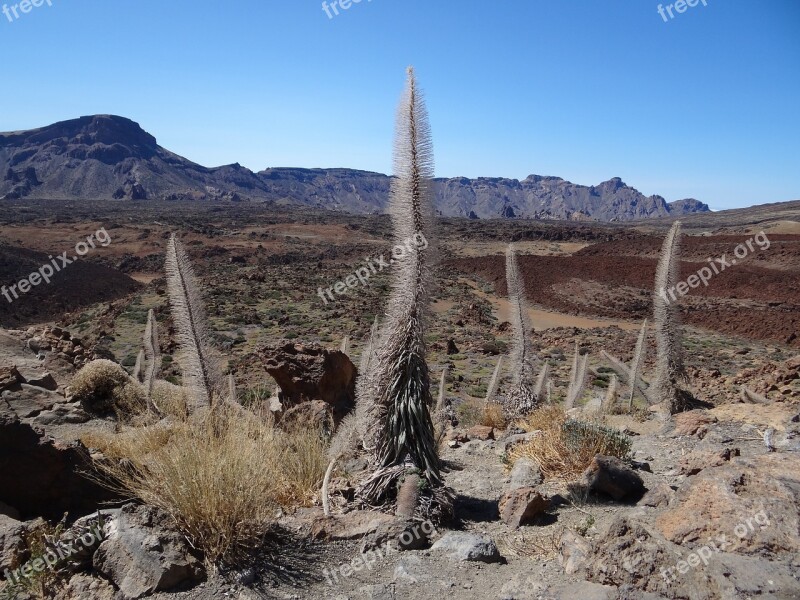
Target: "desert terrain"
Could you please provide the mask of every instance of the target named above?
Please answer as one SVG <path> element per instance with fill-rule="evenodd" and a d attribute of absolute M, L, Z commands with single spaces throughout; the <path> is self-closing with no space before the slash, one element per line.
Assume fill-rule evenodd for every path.
<path fill-rule="evenodd" d="M 360 361 L 376 316 L 382 317 L 394 267 L 378 269 L 345 293 L 324 293 L 365 265 L 392 252 L 390 220 L 382 215 L 357 216 L 287 207 L 270 202 L 4 200 L 0 214 L 0 281 L 13 284 L 98 231 L 110 239 L 12 303 L 0 297 L 0 554 L 4 568 L 17 569 L 43 553 L 42 527 L 57 537 L 99 519 L 105 539 L 31 587 L 10 586 L 19 597 L 90 598 L 408 598 L 597 599 L 800 598 L 800 202 L 685 217 L 680 270 L 681 281 L 753 239 L 745 255 L 678 300 L 689 388 L 702 405 L 663 422 L 639 396 L 630 410 L 607 410 L 601 420 L 626 440 L 625 470 L 641 493 L 610 494 L 600 486 L 576 492 L 577 474 L 552 475 L 522 450 L 542 431 L 533 418 L 486 424 L 484 401 L 497 362 L 512 346 L 505 251 L 513 241 L 529 302 L 530 342 L 539 360 L 549 365 L 554 405 L 563 401 L 576 346 L 588 359 L 588 384 L 570 414 L 577 419 L 597 411 L 615 377 L 604 351 L 629 364 L 643 320 L 653 314 L 653 284 L 661 247 L 672 221 L 610 223 L 440 218 L 436 224 L 437 259 L 426 340 L 432 382 L 446 369 L 444 392 L 448 421 L 441 450 L 446 485 L 454 492 L 454 519 L 431 527 L 412 549 L 390 549 L 402 529 L 395 517 L 353 505 L 359 459 L 340 466 L 332 477 L 332 517 L 324 517 L 320 501 L 321 471 L 315 466 L 309 487 L 276 510 L 270 530 L 244 562 L 212 566 L 167 515 L 153 515 L 141 498 L 125 497 L 92 469 L 112 453 L 92 443 L 130 427 L 118 414 L 93 414 L 71 389 L 76 373 L 92 360 L 107 359 L 133 373 L 151 309 L 158 323 L 163 361 L 157 377 L 177 385 L 183 377 L 163 266 L 172 232 L 180 238 L 201 284 L 210 338 L 246 407 L 269 406 L 278 379 L 302 380 L 286 358 L 314 349 Z M 548 502 L 534 517 L 516 520 L 504 510 L 521 490 L 532 490 Z M 657 360 L 653 330 L 649 330 L 641 373 L 647 382 Z M 508 373 L 500 375 L 499 394 L 509 385 Z M 286 405 L 290 383 L 280 386 Z"/>

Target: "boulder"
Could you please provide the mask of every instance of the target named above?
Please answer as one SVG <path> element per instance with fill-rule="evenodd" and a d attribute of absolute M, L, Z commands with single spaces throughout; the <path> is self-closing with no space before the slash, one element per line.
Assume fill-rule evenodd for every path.
<path fill-rule="evenodd" d="M 670 598 L 698 600 L 714 600 L 722 598 L 800 598 L 800 584 L 794 575 L 794 568 L 786 562 L 779 562 L 760 557 L 741 556 L 721 551 L 706 544 L 706 540 L 692 548 L 677 545 L 664 538 L 657 530 L 631 517 L 621 516 L 612 523 L 607 532 L 598 538 L 582 572 L 590 580 L 598 584 L 618 586 L 621 598 Z"/>
<path fill-rule="evenodd" d="M 4 569 L 14 570 L 21 565 L 26 558 L 26 546 L 24 542 L 25 527 L 23 523 L 10 517 L 0 514 L 0 566 Z M 2 573 L 0 573 L 0 578 L 2 578 Z"/>
<path fill-rule="evenodd" d="M 583 481 L 588 489 L 593 492 L 603 493 L 618 501 L 626 500 L 637 501 L 643 496 L 646 491 L 643 481 L 637 473 L 618 458 L 597 455 L 583 474 Z"/>
<path fill-rule="evenodd" d="M 737 448 L 724 448 L 720 449 L 712 450 L 697 449 L 682 457 L 678 464 L 679 473 L 684 475 L 691 476 L 698 474 L 704 469 L 719 466 L 731 460 L 731 458 L 740 456 L 740 450 Z"/>
<path fill-rule="evenodd" d="M 727 551 L 742 554 L 757 554 L 774 557 L 786 554 L 800 554 L 800 538 L 797 534 L 800 529 L 800 456 L 795 453 L 770 453 L 751 458 L 734 458 L 718 467 L 705 469 L 695 476 L 685 480 L 676 492 L 668 510 L 660 514 L 656 520 L 656 525 L 660 533 L 673 543 L 690 547 L 724 536 L 729 544 Z"/>
<path fill-rule="evenodd" d="M 87 514 L 94 511 L 102 504 L 116 499 L 115 495 L 84 475 L 92 466 L 86 448 L 78 442 L 65 444 L 46 437 L 39 431 L 13 417 L 0 415 L 0 501 L 17 508 L 25 519 L 42 516 L 59 520 L 65 512 Z"/>
<path fill-rule="evenodd" d="M 53 600 L 115 600 L 115 591 L 113 586 L 106 580 L 85 574 L 77 574 L 72 576 L 65 587 L 56 593 Z"/>
<path fill-rule="evenodd" d="M 23 375 L 25 381 L 28 385 L 52 391 L 56 391 L 58 388 L 58 384 L 54 377 L 49 373 L 29 373 L 25 372 Z"/>
<path fill-rule="evenodd" d="M 550 501 L 533 487 L 522 487 L 506 492 L 500 499 L 498 505 L 501 518 L 508 526 L 515 528 L 532 523 L 537 517 L 545 512 L 550 507 Z"/>
<path fill-rule="evenodd" d="M 592 545 L 587 540 L 570 529 L 565 529 L 561 537 L 559 543 L 559 561 L 564 568 L 566 575 L 573 575 L 585 566 L 592 551 Z"/>
<path fill-rule="evenodd" d="M 543 483 L 544 479 L 543 475 L 539 466 L 535 461 L 524 457 L 516 460 L 510 474 L 510 480 L 506 489 L 510 490 L 527 487 L 534 487 Z"/>
<path fill-rule="evenodd" d="M 487 536 L 463 532 L 449 531 L 432 546 L 431 551 L 436 552 L 445 552 L 449 558 L 459 561 L 494 563 L 505 562 L 493 540 Z"/>
<path fill-rule="evenodd" d="M 387 526 L 396 522 L 395 516 L 379 512 L 358 510 L 335 516 L 318 518 L 311 527 L 311 536 L 316 539 L 330 541 L 360 539 L 367 535 L 375 533 L 382 526 Z"/>
<path fill-rule="evenodd" d="M 674 496 L 674 491 L 666 482 L 660 482 L 652 487 L 641 499 L 638 504 L 640 506 L 644 506 L 656 508 L 661 507 L 666 507 L 670 502 Z"/>
<path fill-rule="evenodd" d="M 493 428 L 488 426 L 476 425 L 469 429 L 466 434 L 469 440 L 478 440 L 482 441 L 493 440 L 495 439 L 494 430 Z"/>
<path fill-rule="evenodd" d="M 360 552 L 363 554 L 367 552 L 389 547 L 401 550 L 416 550 L 430 548 L 430 535 L 436 531 L 429 521 L 423 523 L 402 518 L 397 518 L 391 522 L 380 523 L 375 531 L 365 536 L 362 542 Z"/>
<path fill-rule="evenodd" d="M 167 591 L 187 588 L 204 580 L 205 576 L 200 560 L 196 557 L 181 533 L 175 529 L 171 517 L 166 513 L 154 507 L 128 504 L 119 513 L 107 526 L 107 536 L 93 556 L 93 564 L 95 569 L 114 583 L 124 600 L 132 600 L 160 591 Z"/>
<path fill-rule="evenodd" d="M 20 385 L 25 381 L 15 366 L 5 366 L 0 368 L 0 393 L 1 393 L 7 390 L 18 390 Z"/>
<path fill-rule="evenodd" d="M 280 400 L 285 410 L 304 402 L 320 400 L 330 406 L 336 424 L 353 409 L 355 402 L 355 385 L 357 370 L 346 354 L 339 351 L 327 349 L 318 344 L 298 344 L 289 342 L 276 345 L 267 345 L 256 351 L 265 369 L 275 380 L 280 388 Z"/>
<path fill-rule="evenodd" d="M 708 431 L 708 425 L 718 422 L 717 418 L 706 410 L 693 410 L 677 414 L 673 416 L 675 427 L 672 435 L 677 436 L 694 436 L 703 438 Z"/>
<path fill-rule="evenodd" d="M 27 384 L 22 384 L 18 391 L 9 391 L 3 392 L 2 397 L 12 412 L 21 419 L 25 419 L 36 416 L 42 412 L 51 410 L 55 405 L 66 402 L 65 398 L 53 391 L 34 386 Z"/>
<path fill-rule="evenodd" d="M 33 418 L 34 425 L 46 426 L 70 424 L 80 424 L 88 422 L 92 418 L 78 404 L 58 404 L 50 410 L 43 411 Z"/>

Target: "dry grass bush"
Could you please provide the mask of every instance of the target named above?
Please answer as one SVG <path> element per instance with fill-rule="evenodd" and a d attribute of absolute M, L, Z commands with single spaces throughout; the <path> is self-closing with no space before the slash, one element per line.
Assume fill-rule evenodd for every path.
<path fill-rule="evenodd" d="M 158 408 L 163 415 L 178 418 L 185 418 L 188 414 L 188 395 L 186 391 L 183 387 L 175 385 L 166 381 L 158 380 L 153 383 L 153 390 L 152 401 Z"/>
<path fill-rule="evenodd" d="M 528 431 L 541 432 L 528 442 L 513 447 L 509 456 L 512 463 L 522 457 L 529 458 L 537 462 L 546 478 L 551 479 L 571 480 L 581 475 L 597 454 L 625 458 L 630 450 L 630 441 L 622 433 L 597 423 L 580 422 L 569 419 L 561 406 L 544 406 L 534 411 L 518 424 Z"/>
<path fill-rule="evenodd" d="M 131 380 L 121 388 L 118 388 L 114 395 L 113 409 L 117 416 L 118 421 L 125 422 L 144 415 L 148 412 L 147 397 L 143 386 L 134 380 Z"/>
<path fill-rule="evenodd" d="M 98 468 L 117 489 L 168 512 L 211 566 L 234 563 L 260 544 L 280 506 L 309 504 L 322 480 L 326 465 L 325 442 L 318 432 L 309 430 L 284 431 L 274 427 L 273 423 L 238 407 L 222 404 L 204 414 L 185 419 L 171 418 L 149 427 L 132 427 L 114 435 L 98 433 L 83 437 L 84 443 L 103 452 L 107 459 L 97 463 Z"/>
<path fill-rule="evenodd" d="M 135 396 L 135 389 L 128 386 L 136 383 L 121 366 L 111 360 L 99 359 L 91 362 L 84 366 L 75 376 L 70 384 L 74 400 L 80 401 L 83 407 L 89 412 L 102 414 L 113 412 L 120 401 L 130 403 Z"/>
<path fill-rule="evenodd" d="M 505 429 L 506 425 L 506 421 L 503 410 L 501 405 L 497 403 L 488 403 L 484 408 L 480 423 L 481 425 L 495 428 L 496 429 Z"/>
<path fill-rule="evenodd" d="M 554 559 L 561 556 L 561 538 L 566 528 L 562 525 L 534 533 L 526 531 L 533 528 L 525 528 L 498 536 L 497 542 L 502 551 L 504 556 L 533 557 L 540 559 Z"/>

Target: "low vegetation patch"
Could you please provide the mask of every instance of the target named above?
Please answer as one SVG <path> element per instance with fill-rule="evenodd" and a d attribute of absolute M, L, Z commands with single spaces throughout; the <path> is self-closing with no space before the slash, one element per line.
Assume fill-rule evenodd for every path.
<path fill-rule="evenodd" d="M 506 425 L 506 420 L 504 416 L 503 410 L 501 405 L 497 403 L 488 403 L 484 408 L 480 423 L 481 425 L 495 428 L 496 429 L 505 429 Z"/>
<path fill-rule="evenodd" d="M 568 418 L 564 410 L 559 406 L 545 406 L 534 411 L 524 420 L 519 423 L 528 432 L 539 432 L 530 441 L 517 445 L 512 449 L 509 457 L 512 463 L 523 456 L 537 461 L 545 478 L 572 480 L 580 475 L 590 464 L 596 455 L 613 456 L 624 459 L 630 454 L 631 440 L 621 432 L 600 423 L 579 421 Z"/>
<path fill-rule="evenodd" d="M 101 450 L 106 458 L 96 465 L 116 489 L 168 512 L 211 566 L 232 563 L 259 545 L 274 519 L 278 507 L 310 504 L 325 472 L 325 442 L 320 433 L 309 429 L 286 431 L 276 428 L 270 418 L 261 417 L 233 405 L 220 405 L 205 414 L 182 419 L 172 418 L 152 426 L 128 428 L 117 434 L 94 434 L 83 439 L 84 443 Z"/>
<path fill-rule="evenodd" d="M 118 364 L 110 360 L 100 359 L 89 363 L 78 372 L 70 384 L 74 400 L 80 401 L 85 410 L 93 414 L 107 414 L 120 410 L 124 412 L 138 412 L 145 404 L 144 394 L 137 382 Z"/>

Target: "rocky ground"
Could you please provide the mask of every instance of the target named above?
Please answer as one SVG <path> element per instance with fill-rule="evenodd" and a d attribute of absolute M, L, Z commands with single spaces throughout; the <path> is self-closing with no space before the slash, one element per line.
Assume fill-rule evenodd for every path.
<path fill-rule="evenodd" d="M 588 406 L 605 394 L 610 370 L 603 349 L 629 362 L 641 320 L 649 313 L 649 287 L 662 231 L 627 227 L 451 221 L 443 222 L 442 259 L 428 340 L 434 377 L 447 366 L 446 397 L 458 422 L 444 451 L 447 484 L 456 492 L 456 524 L 414 537 L 416 549 L 388 550 L 408 524 L 371 513 L 342 509 L 353 479 L 346 472 L 335 481 L 334 518 L 325 520 L 317 503 L 286 508 L 260 555 L 237 571 L 211 574 L 166 517 L 146 507 L 113 503 L 108 491 L 81 475 L 90 469 L 92 451 L 76 442 L 93 430 L 115 431 L 116 421 L 89 414 L 71 398 L 69 384 L 77 369 L 92 358 L 109 358 L 132 368 L 148 309 L 154 309 L 163 328 L 162 353 L 171 357 L 175 347 L 162 273 L 165 233 L 178 228 L 203 281 L 215 339 L 247 397 L 269 397 L 275 384 L 269 370 L 289 388 L 290 366 L 280 348 L 306 348 L 305 370 L 314 370 L 320 348 L 333 351 L 347 334 L 355 365 L 374 316 L 381 311 L 389 273 L 376 273 L 365 286 L 325 304 L 316 293 L 352 273 L 365 259 L 389 252 L 385 219 L 261 211 L 255 219 L 231 204 L 191 212 L 181 205 L 157 208 L 143 217 L 131 208 L 57 207 L 45 218 L 36 206 L 3 218 L 4 268 L 15 277 L 29 268 L 30 256 L 14 264 L 15 251 L 58 253 L 103 226 L 114 242 L 86 259 L 87 264 L 114 271 L 112 297 L 95 296 L 90 271 L 41 289 L 42 303 L 36 310 L 13 303 L 0 313 L 0 437 L 0 570 L 17 565 L 26 551 L 25 532 L 70 513 L 65 527 L 75 538 L 92 530 L 94 510 L 104 506 L 103 543 L 84 548 L 44 598 L 137 598 L 159 589 L 155 598 L 434 598 L 793 598 L 800 597 L 800 358 L 797 347 L 800 239 L 777 216 L 772 248 L 685 300 L 687 362 L 693 391 L 712 408 L 681 415 L 667 426 L 638 405 L 635 415 L 609 415 L 609 423 L 632 436 L 632 456 L 622 473 L 625 495 L 603 483 L 603 473 L 616 467 L 599 463 L 585 478 L 593 493 L 577 493 L 565 481 L 544 479 L 533 464 L 507 468 L 509 447 L 531 433 L 475 428 L 483 396 L 498 356 L 506 354 L 509 337 L 500 254 L 507 239 L 516 239 L 532 306 L 533 342 L 538 357 L 550 364 L 557 398 L 566 387 L 575 344 L 589 354 L 592 376 L 584 401 Z M 727 219 L 721 236 L 705 225 L 686 243 L 685 273 L 757 231 Z M 53 298 L 64 284 L 73 296 L 84 286 L 88 302 L 62 307 Z M 337 385 L 352 386 L 351 362 L 339 357 Z M 179 383 L 178 363 L 166 359 L 160 377 Z M 646 379 L 656 359 L 651 340 L 645 366 Z M 317 377 L 313 394 L 332 405 Z M 742 399 L 742 385 L 767 401 Z M 770 225 L 760 212 L 758 228 Z M 771 428 L 770 449 L 763 436 Z"/>

